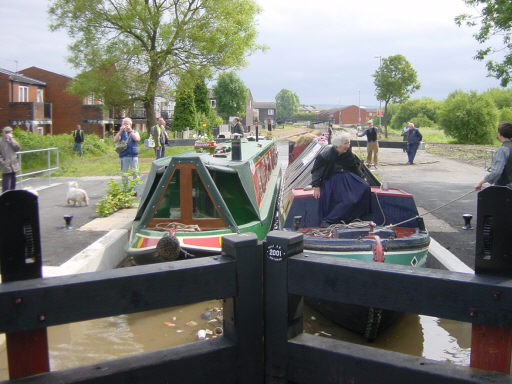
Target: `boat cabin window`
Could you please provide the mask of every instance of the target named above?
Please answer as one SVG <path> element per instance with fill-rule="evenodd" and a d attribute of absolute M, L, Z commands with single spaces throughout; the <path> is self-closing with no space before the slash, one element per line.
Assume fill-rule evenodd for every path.
<path fill-rule="evenodd" d="M 258 220 L 258 215 L 255 211 L 241 183 L 239 176 L 234 173 L 219 172 L 210 170 L 210 174 L 215 183 L 226 205 L 229 209 L 237 225 L 241 225 L 249 222 Z"/>
<path fill-rule="evenodd" d="M 166 223 L 178 223 L 186 225 L 196 225 L 203 229 L 221 229 L 226 227 L 225 222 L 221 216 L 219 209 L 215 204 L 199 173 L 194 164 L 178 164 L 174 170 L 169 182 L 164 187 L 164 191 L 156 205 L 153 215 L 149 221 L 148 228 L 155 228 L 164 229 Z"/>

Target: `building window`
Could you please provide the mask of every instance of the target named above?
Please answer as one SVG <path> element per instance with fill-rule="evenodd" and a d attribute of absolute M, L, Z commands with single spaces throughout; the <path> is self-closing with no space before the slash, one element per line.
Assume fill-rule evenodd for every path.
<path fill-rule="evenodd" d="M 87 104 L 89 105 L 93 105 L 94 103 L 94 93 L 90 93 L 87 98 Z"/>
<path fill-rule="evenodd" d="M 210 99 L 210 104 L 212 108 L 216 108 L 216 100 L 214 99 Z"/>
<path fill-rule="evenodd" d="M 37 89 L 37 102 L 41 103 L 44 102 L 43 93 L 43 89 Z"/>
<path fill-rule="evenodd" d="M 19 86 L 19 94 L 18 101 L 21 102 L 28 102 L 28 87 L 24 86 Z"/>
<path fill-rule="evenodd" d="M 274 114 L 274 110 L 272 109 L 268 109 L 268 114 L 269 116 Z"/>

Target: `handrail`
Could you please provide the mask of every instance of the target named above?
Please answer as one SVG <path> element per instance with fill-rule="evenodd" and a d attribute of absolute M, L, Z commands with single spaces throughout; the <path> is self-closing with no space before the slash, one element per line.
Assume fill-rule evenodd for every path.
<path fill-rule="evenodd" d="M 52 184 L 51 183 L 51 171 L 55 170 L 59 168 L 59 152 L 57 147 L 48 147 L 50 148 L 36 149 L 32 150 L 20 151 L 16 152 L 20 166 L 20 173 L 15 176 L 19 179 L 22 184 L 24 176 L 29 176 L 46 172 L 48 173 L 48 185 Z M 30 153 L 36 153 L 39 152 L 47 152 L 47 168 L 40 170 L 33 171 L 25 173 L 23 173 L 22 160 L 22 155 Z M 51 157 L 50 155 L 52 150 L 55 150 L 56 156 L 56 160 L 54 168 L 51 165 Z"/>

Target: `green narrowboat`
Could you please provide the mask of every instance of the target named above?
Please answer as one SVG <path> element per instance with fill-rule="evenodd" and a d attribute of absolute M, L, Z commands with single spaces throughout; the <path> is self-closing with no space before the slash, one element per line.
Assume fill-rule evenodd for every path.
<path fill-rule="evenodd" d="M 243 139 L 217 144 L 214 151 L 192 151 L 155 160 L 152 165 L 131 230 L 127 253 L 135 258 L 144 255 L 154 255 L 159 240 L 163 237 L 171 235 L 178 239 L 182 250 L 197 256 L 220 253 L 224 236 L 236 233 L 255 233 L 259 239 L 263 239 L 276 223 L 277 207 L 281 185 L 282 176 L 281 165 L 278 160 L 277 143 L 273 140 L 250 141 Z"/>

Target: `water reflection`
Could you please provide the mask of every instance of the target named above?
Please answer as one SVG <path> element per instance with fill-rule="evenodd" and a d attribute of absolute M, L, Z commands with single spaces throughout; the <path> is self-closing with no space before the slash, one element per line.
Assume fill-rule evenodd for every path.
<path fill-rule="evenodd" d="M 58 370 L 166 348 L 200 340 L 197 333 L 201 330 L 208 330 L 207 338 L 214 337 L 213 329 L 222 326 L 221 301 L 216 300 L 190 305 L 106 318 L 48 328 L 50 351 L 51 370 Z M 376 341 L 368 342 L 360 335 L 344 329 L 334 324 L 313 309 L 305 305 L 304 320 L 304 332 L 383 349 L 461 365 L 469 366 L 471 328 L 470 324 L 424 316 L 405 314 L 395 323 L 380 334 Z M 5 345 L 0 347 L 0 380 L 8 379 Z"/>
<path fill-rule="evenodd" d="M 380 333 L 375 341 L 369 342 L 361 335 L 351 332 L 340 327 L 331 322 L 318 312 L 311 308 L 305 306 L 304 321 L 304 331 L 310 333 L 363 345 L 426 358 L 439 361 L 444 361 L 464 366 L 469 366 L 471 337 L 471 324 L 427 316 L 404 313 L 397 321 L 387 329 Z"/>

